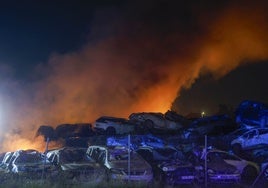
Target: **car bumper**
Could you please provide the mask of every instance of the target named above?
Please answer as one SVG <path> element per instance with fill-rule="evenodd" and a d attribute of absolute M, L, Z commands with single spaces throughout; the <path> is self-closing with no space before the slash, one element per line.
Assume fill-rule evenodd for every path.
<path fill-rule="evenodd" d="M 241 178 L 240 174 L 231 174 L 233 175 L 227 174 L 210 174 L 209 173 L 208 178 L 210 182 L 219 183 L 229 183 L 238 182 L 242 179 Z"/>
<path fill-rule="evenodd" d="M 184 176 L 178 176 L 170 177 L 166 177 L 166 183 L 171 184 L 190 184 L 194 182 L 195 180 L 196 179 L 194 175 L 186 175 Z"/>

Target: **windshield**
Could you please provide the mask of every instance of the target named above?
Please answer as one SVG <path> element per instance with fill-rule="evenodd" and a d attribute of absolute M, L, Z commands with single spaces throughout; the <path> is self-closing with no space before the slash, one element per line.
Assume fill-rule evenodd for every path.
<path fill-rule="evenodd" d="M 39 153 L 21 153 L 17 158 L 15 161 L 16 164 L 25 163 L 39 163 L 44 161 L 41 154 Z"/>
<path fill-rule="evenodd" d="M 81 163 L 88 162 L 96 162 L 93 159 L 86 155 L 86 149 L 65 149 L 60 152 L 60 161 L 63 163 L 70 163 L 77 162 Z"/>

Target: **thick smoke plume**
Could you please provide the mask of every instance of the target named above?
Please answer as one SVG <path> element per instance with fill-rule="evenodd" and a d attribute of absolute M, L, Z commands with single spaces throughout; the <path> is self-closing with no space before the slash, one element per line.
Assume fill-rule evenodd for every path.
<path fill-rule="evenodd" d="M 23 147 L 28 147 L 40 149 L 44 148 L 43 140 L 34 139 L 35 132 L 41 124 L 55 126 L 64 123 L 71 123 L 92 122 L 98 117 L 104 115 L 126 117 L 132 112 L 149 111 L 166 112 L 171 106 L 173 101 L 179 94 L 181 89 L 190 87 L 201 74 L 212 73 L 217 79 L 244 63 L 268 59 L 268 13 L 266 13 L 267 3 L 254 3 L 243 1 L 243 4 L 233 3 L 221 3 L 221 5 L 211 2 L 207 6 L 202 3 L 182 2 L 148 1 L 139 4 L 135 3 L 110 10 L 100 10 L 96 13 L 94 22 L 87 43 L 79 50 L 66 54 L 52 54 L 48 62 L 38 66 L 34 75 L 39 75 L 38 80 L 31 84 L 19 83 L 10 78 L 8 88 L 15 96 L 3 97 L 6 102 L 10 102 L 11 107 L 6 116 L 5 125 L 6 133 L 2 133 L 2 150 L 13 150 Z"/>

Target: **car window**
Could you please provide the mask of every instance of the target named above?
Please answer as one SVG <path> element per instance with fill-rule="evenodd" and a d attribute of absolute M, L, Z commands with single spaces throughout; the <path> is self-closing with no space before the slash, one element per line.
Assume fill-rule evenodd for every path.
<path fill-rule="evenodd" d="M 55 154 L 53 153 L 49 155 L 48 156 L 48 160 L 54 163 L 56 163 L 57 162 L 55 158 Z"/>
<path fill-rule="evenodd" d="M 43 159 L 39 153 L 33 153 L 35 154 L 29 153 L 30 154 L 26 153 L 21 153 L 17 158 L 15 161 L 16 164 L 25 163 L 30 163 L 43 162 Z"/>
<path fill-rule="evenodd" d="M 94 160 L 86 155 L 86 153 L 85 149 L 68 149 L 66 150 L 62 150 L 60 153 L 60 161 L 66 163 L 71 162 L 69 163 L 76 162 L 94 162 Z"/>
<path fill-rule="evenodd" d="M 127 161 L 130 154 L 130 160 L 141 160 L 141 157 L 135 152 L 131 151 L 130 153 L 126 150 L 119 150 L 121 149 L 117 150 L 110 151 L 109 160 L 112 161 Z"/>
<path fill-rule="evenodd" d="M 106 156 L 106 152 L 103 150 L 99 153 L 98 160 L 97 161 L 103 164 L 105 163 Z"/>

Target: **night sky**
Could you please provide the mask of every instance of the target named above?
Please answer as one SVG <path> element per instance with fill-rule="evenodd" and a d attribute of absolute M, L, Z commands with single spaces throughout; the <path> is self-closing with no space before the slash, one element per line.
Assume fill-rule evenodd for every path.
<path fill-rule="evenodd" d="M 48 125 L 55 126 L 62 123 L 93 122 L 97 117 L 104 115 L 126 117 L 132 112 L 149 111 L 165 112 L 171 108 L 179 113 L 185 115 L 191 112 L 199 112 L 204 111 L 208 114 L 214 114 L 218 109 L 218 104 L 224 104 L 235 108 L 242 100 L 251 99 L 268 103 L 267 73 L 268 67 L 268 3 L 264 1 L 217 1 L 207 0 L 201 1 L 155 0 L 141 1 L 99 0 L 97 1 L 67 1 L 12 1 L 8 3 L 1 3 L 0 10 L 0 98 L 1 126 L 3 130 L 0 134 L 3 144 L 0 148 L 2 150 L 21 147 L 39 147 L 31 144 L 35 132 L 40 125 Z"/>

